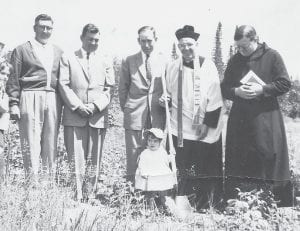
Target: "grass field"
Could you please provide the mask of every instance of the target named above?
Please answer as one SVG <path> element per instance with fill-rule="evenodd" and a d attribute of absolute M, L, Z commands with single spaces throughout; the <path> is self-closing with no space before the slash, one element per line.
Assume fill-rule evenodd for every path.
<path fill-rule="evenodd" d="M 103 181 L 101 185 L 102 200 L 92 200 L 88 203 L 80 203 L 72 200 L 73 195 L 72 186 L 67 184 L 69 177 L 63 157 L 65 153 L 61 134 L 59 141 L 59 152 L 60 156 L 59 167 L 60 172 L 59 185 L 41 178 L 40 183 L 34 183 L 28 179 L 24 179 L 17 131 L 16 125 L 12 125 L 8 138 L 10 145 L 7 150 L 10 154 L 10 174 L 6 181 L 1 183 L 0 188 L 0 230 L 181 230 L 300 230 L 300 211 L 298 207 L 293 208 L 277 209 L 271 211 L 268 217 L 263 216 L 259 210 L 254 208 L 243 210 L 236 207 L 235 213 L 231 215 L 217 212 L 212 208 L 205 214 L 193 213 L 186 219 L 180 219 L 175 216 L 166 216 L 161 214 L 156 210 L 150 210 L 146 208 L 141 198 L 136 195 L 128 193 L 129 187 L 123 178 L 125 171 L 125 154 L 124 131 L 120 126 L 114 126 L 108 129 L 105 144 L 101 172 Z M 285 122 L 291 158 L 291 168 L 296 176 L 295 180 L 300 179 L 300 121 L 286 118 Z"/>

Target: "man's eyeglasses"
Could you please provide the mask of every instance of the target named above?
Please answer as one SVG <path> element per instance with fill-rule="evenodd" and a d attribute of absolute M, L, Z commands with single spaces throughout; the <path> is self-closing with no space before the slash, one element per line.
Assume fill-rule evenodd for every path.
<path fill-rule="evenodd" d="M 196 44 L 190 43 L 180 43 L 178 44 L 181 49 L 186 48 L 190 48 L 194 46 Z"/>
<path fill-rule="evenodd" d="M 42 25 L 37 25 L 38 27 L 44 30 L 46 29 L 46 30 L 50 31 L 54 28 L 53 27 Z"/>

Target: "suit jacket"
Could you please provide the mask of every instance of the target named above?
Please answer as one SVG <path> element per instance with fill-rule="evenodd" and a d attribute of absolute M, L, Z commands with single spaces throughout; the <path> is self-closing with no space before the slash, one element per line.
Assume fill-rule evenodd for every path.
<path fill-rule="evenodd" d="M 94 56 L 90 56 L 90 60 L 89 71 L 87 67 L 87 61 L 80 49 L 67 59 L 64 55 L 62 58 L 60 64 L 60 68 L 59 91 L 64 102 L 64 106 L 62 124 L 66 126 L 84 127 L 88 122 L 91 127 L 100 128 L 106 128 L 108 124 L 107 121 L 108 117 L 107 108 L 111 99 L 111 88 L 114 84 L 114 74 L 112 64 L 105 56 L 96 53 Z M 81 117 L 75 110 L 81 105 L 86 104 L 87 103 L 94 103 L 99 110 L 100 111 L 87 118 Z"/>
<path fill-rule="evenodd" d="M 22 90 L 47 90 L 56 91 L 57 87 L 57 82 L 59 75 L 59 62 L 62 54 L 62 50 L 55 45 L 53 45 L 53 50 L 54 52 L 50 89 L 46 89 L 47 79 L 47 74 L 45 69 L 35 52 L 30 41 L 29 41 L 15 48 L 12 53 L 11 60 L 12 67 L 13 70 L 7 82 L 7 93 L 10 98 L 10 105 L 14 105 L 19 104 L 19 100 Z"/>
<path fill-rule="evenodd" d="M 122 63 L 121 73 L 119 85 L 119 96 L 121 109 L 124 113 L 124 129 L 141 130 L 144 128 L 147 118 L 148 112 L 150 109 L 150 115 L 152 126 L 153 127 L 164 129 L 165 123 L 165 109 L 160 106 L 158 102 L 163 92 L 162 83 L 161 78 L 165 76 L 166 64 L 166 59 L 160 54 L 151 54 L 150 58 L 152 77 L 151 83 L 149 85 L 146 75 L 146 69 L 141 52 L 138 53 L 126 58 Z"/>

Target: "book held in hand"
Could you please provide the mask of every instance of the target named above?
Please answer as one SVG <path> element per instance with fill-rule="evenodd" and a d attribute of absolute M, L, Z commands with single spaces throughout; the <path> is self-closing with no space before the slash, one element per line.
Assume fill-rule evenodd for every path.
<path fill-rule="evenodd" d="M 263 86 L 264 84 L 265 86 L 265 82 L 251 70 L 239 81 L 243 84 L 252 83 L 257 83 Z"/>

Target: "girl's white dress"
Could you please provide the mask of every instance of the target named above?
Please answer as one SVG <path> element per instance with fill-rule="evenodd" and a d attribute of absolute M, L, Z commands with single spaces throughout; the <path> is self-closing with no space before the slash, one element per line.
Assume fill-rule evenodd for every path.
<path fill-rule="evenodd" d="M 138 161 L 138 165 L 135 176 L 135 188 L 145 191 L 163 191 L 171 189 L 174 187 L 176 177 L 170 168 L 169 164 L 170 160 L 169 156 L 164 148 L 160 147 L 157 151 L 152 151 L 149 149 L 145 149 L 141 154 Z"/>

